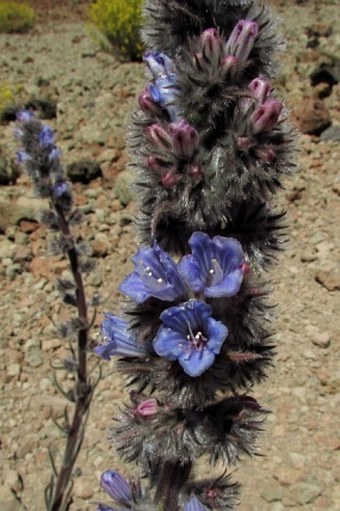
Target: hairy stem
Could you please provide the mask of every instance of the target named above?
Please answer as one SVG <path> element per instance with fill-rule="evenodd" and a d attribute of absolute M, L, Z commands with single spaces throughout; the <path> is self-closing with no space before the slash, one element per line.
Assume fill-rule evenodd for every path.
<path fill-rule="evenodd" d="M 79 261 L 78 254 L 73 239 L 69 224 L 61 208 L 54 202 L 51 207 L 56 211 L 62 236 L 66 239 L 70 241 L 70 247 L 67 252 L 71 270 L 76 288 L 76 296 L 78 315 L 84 326 L 78 330 L 77 349 L 77 368 L 76 399 L 73 417 L 69 428 L 67 432 L 67 438 L 62 465 L 58 474 L 49 508 L 52 511 L 60 511 L 65 508 L 68 493 L 67 492 L 72 473 L 72 471 L 83 441 L 86 421 L 93 393 L 93 390 L 88 378 L 87 365 L 87 349 L 89 337 L 89 330 L 86 299 L 82 275 L 79 266 Z"/>
<path fill-rule="evenodd" d="M 175 462 L 164 462 L 162 465 L 161 472 L 158 480 L 155 498 L 155 503 L 157 503 L 162 511 L 179 511 L 179 496 L 181 488 L 184 486 L 189 477 L 192 464 L 188 463 L 183 464 L 179 461 Z"/>

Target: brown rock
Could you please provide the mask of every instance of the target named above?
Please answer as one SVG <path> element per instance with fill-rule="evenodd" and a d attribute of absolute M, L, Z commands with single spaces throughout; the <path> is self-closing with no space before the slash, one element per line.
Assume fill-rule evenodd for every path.
<path fill-rule="evenodd" d="M 331 124 L 331 120 L 329 112 L 326 106 L 322 100 L 312 97 L 304 98 L 294 107 L 293 106 L 294 115 L 297 126 L 302 133 L 311 135 L 313 134 L 318 135 Z"/>
<path fill-rule="evenodd" d="M 315 276 L 315 280 L 325 288 L 329 291 L 333 291 L 340 290 L 340 271 L 336 270 L 320 270 L 316 272 Z"/>
<path fill-rule="evenodd" d="M 27 234 L 29 234 L 33 232 L 38 229 L 39 225 L 39 223 L 33 220 L 22 220 L 19 222 L 20 230 L 23 232 Z"/>

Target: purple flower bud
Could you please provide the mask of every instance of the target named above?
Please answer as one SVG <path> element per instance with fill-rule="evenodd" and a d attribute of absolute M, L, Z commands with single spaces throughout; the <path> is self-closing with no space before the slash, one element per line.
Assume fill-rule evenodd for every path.
<path fill-rule="evenodd" d="M 261 77 L 257 77 L 251 81 L 248 87 L 252 92 L 253 97 L 254 97 L 262 104 L 269 98 L 272 91 L 272 87 L 270 83 L 267 79 Z"/>
<path fill-rule="evenodd" d="M 30 122 L 35 116 L 34 112 L 32 110 L 22 109 L 17 113 L 16 117 L 19 122 L 23 124 Z"/>
<path fill-rule="evenodd" d="M 252 49 L 256 38 L 258 34 L 258 25 L 255 21 L 249 20 L 240 20 L 234 28 L 230 36 L 225 49 L 227 55 L 234 55 L 238 60 L 240 64 L 244 64 L 248 58 L 250 53 Z"/>
<path fill-rule="evenodd" d="M 13 130 L 13 134 L 14 138 L 18 140 L 19 139 L 22 137 L 24 132 L 23 131 L 21 128 L 16 128 Z"/>
<path fill-rule="evenodd" d="M 166 132 L 164 128 L 156 124 L 153 124 L 147 128 L 146 132 L 148 137 L 153 143 L 157 149 L 162 151 L 164 150 L 168 150 L 171 148 L 172 142 L 170 135 Z"/>
<path fill-rule="evenodd" d="M 166 76 L 176 72 L 175 66 L 173 62 L 165 53 L 154 51 L 149 51 L 145 53 L 143 59 L 147 65 L 154 78 L 156 79 L 162 76 Z"/>
<path fill-rule="evenodd" d="M 156 114 L 160 112 L 160 108 L 152 99 L 149 91 L 146 87 L 140 94 L 138 98 L 139 105 L 144 112 L 151 114 Z"/>
<path fill-rule="evenodd" d="M 23 150 L 18 150 L 16 153 L 16 163 L 18 164 L 22 164 L 31 159 L 31 158 L 27 152 Z"/>
<path fill-rule="evenodd" d="M 114 356 L 135 357 L 141 357 L 147 355 L 149 349 L 144 345 L 140 345 L 133 336 L 129 334 L 127 322 L 111 314 L 107 313 L 105 315 L 105 319 L 102 323 L 101 327 L 101 331 L 104 343 L 94 348 L 94 352 L 106 360 L 110 360 L 110 357 Z"/>
<path fill-rule="evenodd" d="M 42 147 L 47 147 L 53 144 L 54 142 L 54 131 L 48 126 L 44 126 L 41 130 L 40 134 L 39 135 L 39 141 Z"/>
<path fill-rule="evenodd" d="M 205 59 L 209 61 L 213 66 L 217 67 L 220 61 L 223 50 L 222 40 L 218 32 L 215 28 L 209 28 L 202 33 L 200 37 L 202 45 L 202 53 Z"/>
<path fill-rule="evenodd" d="M 281 113 L 283 107 L 282 103 L 278 100 L 274 99 L 270 99 L 260 106 L 256 108 L 252 114 L 249 119 L 252 129 L 255 134 L 262 132 L 266 132 L 271 130 L 277 123 Z"/>
<path fill-rule="evenodd" d="M 195 128 L 188 123 L 185 119 L 181 119 L 181 120 L 170 124 L 170 131 L 172 138 L 173 151 L 178 157 L 182 158 L 191 159 L 198 146 L 198 133 Z"/>
<path fill-rule="evenodd" d="M 117 502 L 121 504 L 128 504 L 132 499 L 132 491 L 130 485 L 126 479 L 117 472 L 112 470 L 106 470 L 101 476 L 100 483 L 103 490 Z"/>
<path fill-rule="evenodd" d="M 184 507 L 184 511 L 207 511 L 207 509 L 199 500 L 194 494 L 185 504 Z"/>
<path fill-rule="evenodd" d="M 53 147 L 49 153 L 48 158 L 50 162 L 57 160 L 61 155 L 61 150 L 59 148 L 55 147 Z"/>
<path fill-rule="evenodd" d="M 158 404 L 157 399 L 153 398 L 150 398 L 140 403 L 137 407 L 134 413 L 138 416 L 143 417 L 148 417 L 157 414 L 158 410 Z"/>
<path fill-rule="evenodd" d="M 222 58 L 220 64 L 223 71 L 225 75 L 229 74 L 233 75 L 237 68 L 238 63 L 238 59 L 235 56 L 231 55 L 227 55 Z"/>
<path fill-rule="evenodd" d="M 64 195 L 65 194 L 69 194 L 70 192 L 70 187 L 69 183 L 64 181 L 59 181 L 61 182 L 56 183 L 54 187 L 53 188 L 53 194 L 58 198 Z"/>
<path fill-rule="evenodd" d="M 176 173 L 175 169 L 170 169 L 164 173 L 161 179 L 161 182 L 164 188 L 171 188 L 175 186 L 178 182 L 179 181 L 179 177 Z"/>

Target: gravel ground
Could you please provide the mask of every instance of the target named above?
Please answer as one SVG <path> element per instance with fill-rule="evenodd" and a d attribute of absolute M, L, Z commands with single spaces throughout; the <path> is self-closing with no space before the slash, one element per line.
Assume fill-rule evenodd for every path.
<path fill-rule="evenodd" d="M 301 134 L 297 174 L 288 180 L 279 201 L 288 211 L 290 240 L 277 268 L 272 272 L 274 300 L 279 304 L 276 321 L 278 353 L 267 382 L 255 389 L 255 396 L 272 412 L 268 418 L 260 457 L 245 460 L 231 471 L 243 485 L 241 511 L 323 510 L 336 511 L 340 510 L 339 451 L 340 396 L 339 343 L 340 339 L 339 300 L 340 283 L 339 262 L 339 212 L 340 178 L 337 172 L 340 153 L 338 141 L 317 132 Z M 87 277 L 88 294 L 99 291 L 106 297 L 105 310 L 117 310 L 118 284 L 131 267 L 129 259 L 136 249 L 132 221 L 135 205 L 126 196 L 124 165 L 126 161 L 125 134 L 130 110 L 144 79 L 144 70 L 141 64 L 119 64 L 109 55 L 99 52 L 80 22 L 67 23 L 66 19 L 40 24 L 28 35 L 0 35 L 0 79 L 21 86 L 21 97 L 49 100 L 57 106 L 57 117 L 48 121 L 57 131 L 66 164 L 85 159 L 99 162 L 103 176 L 85 185 L 75 184 L 76 202 L 85 210 L 86 222 L 78 234 L 90 241 L 97 264 L 96 270 Z M 43 490 L 49 479 L 48 446 L 55 454 L 64 443 L 51 419 L 62 414 L 65 402 L 55 390 L 51 365 L 67 355 L 67 348 L 56 336 L 53 321 L 67 317 L 68 311 L 60 302 L 53 283 L 56 275 L 67 275 L 67 265 L 63 260 L 45 256 L 49 234 L 35 220 L 42 202 L 34 197 L 26 177 L 21 175 L 14 185 L 0 186 L 0 326 L 2 333 L 0 345 L 0 400 L 1 414 L 0 507 L 2 511 L 43 511 Z M 336 1 L 274 2 L 289 42 L 277 86 L 287 98 L 294 117 L 302 130 L 328 115 L 334 134 L 340 125 L 340 86 L 335 84 L 324 98 L 326 85 L 312 88 L 309 76 L 326 59 L 339 53 L 340 43 L 336 15 Z M 117 456 L 107 440 L 107 430 L 122 398 L 122 385 L 111 364 L 106 364 L 94 399 L 83 449 L 77 464 L 72 511 L 94 509 L 93 502 L 99 499 L 98 478 L 103 469 L 118 467 Z M 10 160 L 16 148 L 12 139 L 13 121 L 1 124 L 0 154 Z M 72 383 L 72 376 L 59 370 L 59 381 L 67 386 Z M 99 313 L 94 331 L 102 318 Z M 309 102 L 313 107 L 300 109 Z"/>

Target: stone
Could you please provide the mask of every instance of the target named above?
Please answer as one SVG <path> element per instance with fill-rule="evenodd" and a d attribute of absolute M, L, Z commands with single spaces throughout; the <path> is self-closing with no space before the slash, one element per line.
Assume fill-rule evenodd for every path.
<path fill-rule="evenodd" d="M 340 141 L 340 125 L 333 125 L 328 128 L 322 132 L 320 136 L 320 140 L 325 142 L 332 141 Z"/>
<path fill-rule="evenodd" d="M 104 233 L 97 233 L 94 240 L 91 243 L 92 248 L 93 252 L 93 255 L 97 257 L 104 257 L 108 254 L 109 246 L 109 241 L 107 237 Z"/>
<path fill-rule="evenodd" d="M 83 477 L 79 477 L 74 480 L 74 483 L 73 492 L 75 496 L 83 500 L 84 500 L 88 499 L 92 497 L 94 492 L 93 490 L 93 486 L 92 481 Z"/>
<path fill-rule="evenodd" d="M 304 505 L 309 504 L 315 500 L 322 492 L 322 488 L 319 485 L 306 482 L 301 482 L 291 486 L 287 491 L 287 497 L 292 501 L 300 505 Z"/>
<path fill-rule="evenodd" d="M 23 488 L 23 481 L 20 475 L 14 470 L 8 470 L 4 475 L 4 484 L 7 486 L 16 493 L 19 493 Z"/>
<path fill-rule="evenodd" d="M 2 236 L 0 236 L 0 259 L 7 259 L 7 258 L 11 259 L 13 257 L 16 247 L 14 243 L 10 241 L 6 238 Z"/>
<path fill-rule="evenodd" d="M 323 348 L 325 349 L 329 347 L 331 343 L 331 337 L 329 333 L 327 332 L 321 332 L 312 337 L 312 340 L 313 344 L 321 348 Z"/>
<path fill-rule="evenodd" d="M 331 123 L 331 119 L 330 114 L 324 102 L 319 99 L 311 97 L 305 97 L 294 107 L 293 114 L 295 118 L 297 126 L 302 133 L 312 135 L 320 135 Z"/>
<path fill-rule="evenodd" d="M 20 220 L 19 225 L 21 231 L 26 234 L 30 234 L 37 230 L 39 226 L 39 223 L 36 221 L 32 220 L 28 220 L 22 219 L 24 220 Z"/>
<path fill-rule="evenodd" d="M 93 180 L 97 178 L 102 176 L 102 172 L 100 167 L 97 161 L 91 160 L 87 160 L 83 159 L 72 163 L 67 166 L 67 175 L 71 182 L 75 183 L 78 182 L 85 184 L 89 183 Z"/>
<path fill-rule="evenodd" d="M 338 270 L 320 270 L 316 272 L 315 277 L 316 282 L 317 282 L 323 286 L 323 287 L 329 291 L 336 291 L 340 290 L 340 271 Z"/>
<path fill-rule="evenodd" d="M 133 180 L 133 176 L 132 172 L 126 170 L 119 173 L 116 178 L 114 188 L 114 195 L 120 202 L 124 206 L 128 205 L 134 198 L 135 194 L 132 186 Z"/>

